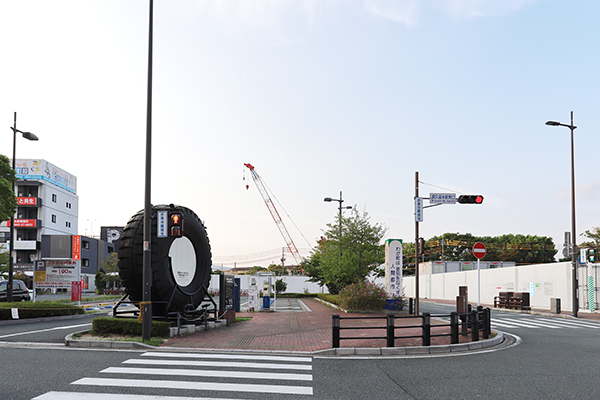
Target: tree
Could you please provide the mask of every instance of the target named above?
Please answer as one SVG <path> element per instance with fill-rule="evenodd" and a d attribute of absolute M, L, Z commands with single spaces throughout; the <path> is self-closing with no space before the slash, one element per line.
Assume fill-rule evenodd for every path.
<path fill-rule="evenodd" d="M 4 253 L 0 253 L 0 279 L 1 281 L 3 276 L 8 276 L 8 265 L 9 261 L 8 252 L 2 252 Z"/>
<path fill-rule="evenodd" d="M 259 266 L 253 266 L 250 270 L 245 273 L 248 275 L 254 275 L 259 272 L 263 271 L 267 271 L 267 268 L 266 268 Z"/>
<path fill-rule="evenodd" d="M 326 285 L 330 293 L 335 294 L 348 285 L 362 281 L 372 272 L 376 270 L 384 261 L 384 252 L 383 247 L 380 243 L 387 229 L 378 224 L 371 224 L 367 211 L 361 213 L 354 207 L 348 217 L 338 217 L 336 223 L 329 223 L 325 232 L 325 237 L 319 241 L 310 258 L 303 263 L 303 268 L 310 281 L 317 282 L 321 285 Z"/>
<path fill-rule="evenodd" d="M 600 248 L 600 226 L 597 227 L 594 227 L 593 226 L 591 230 L 587 230 L 580 236 L 583 236 L 589 239 L 591 240 L 583 242 L 577 247 L 585 247 L 597 249 Z"/>
<path fill-rule="evenodd" d="M 118 272 L 119 271 L 118 262 L 118 253 L 114 252 L 107 254 L 106 259 L 102 264 L 101 270 L 105 271 L 103 278 L 105 282 L 103 288 L 106 288 L 107 284 L 111 284 L 111 286 L 121 286 L 121 279 Z"/>
<path fill-rule="evenodd" d="M 287 287 L 287 283 L 281 279 L 277 279 L 275 282 L 275 291 L 278 295 L 286 291 Z"/>
<path fill-rule="evenodd" d="M 13 187 L 16 180 L 15 173 L 11 166 L 10 161 L 6 156 L 0 154 L 0 222 L 7 221 L 15 214 L 17 207 L 17 202 Z"/>

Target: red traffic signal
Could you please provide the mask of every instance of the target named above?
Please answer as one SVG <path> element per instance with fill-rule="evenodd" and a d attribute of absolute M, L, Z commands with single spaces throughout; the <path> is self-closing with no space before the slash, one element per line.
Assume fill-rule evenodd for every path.
<path fill-rule="evenodd" d="M 184 220 L 182 214 L 178 212 L 171 212 L 169 215 L 169 232 L 171 237 L 183 237 L 183 224 Z"/>
<path fill-rule="evenodd" d="M 460 195 L 457 200 L 458 203 L 463 204 L 482 204 L 483 202 L 484 197 L 481 195 Z"/>

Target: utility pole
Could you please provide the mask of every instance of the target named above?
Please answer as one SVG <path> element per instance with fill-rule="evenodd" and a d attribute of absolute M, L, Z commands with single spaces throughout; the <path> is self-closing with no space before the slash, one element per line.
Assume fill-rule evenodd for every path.
<path fill-rule="evenodd" d="M 418 219 L 416 215 L 416 209 L 415 212 L 415 243 L 414 247 L 415 251 L 415 303 L 414 307 L 415 315 L 419 315 L 419 269 L 418 262 L 419 228 L 419 223 Z M 419 196 L 419 189 L 418 170 L 415 173 L 415 202 Z"/>

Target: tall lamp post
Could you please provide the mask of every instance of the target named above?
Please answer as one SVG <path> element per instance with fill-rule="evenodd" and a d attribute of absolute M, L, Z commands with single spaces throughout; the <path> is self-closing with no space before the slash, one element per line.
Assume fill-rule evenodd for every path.
<path fill-rule="evenodd" d="M 13 302 L 13 283 L 14 263 L 13 259 L 14 243 L 14 214 L 12 214 L 10 222 L 9 247 L 9 267 L 8 272 L 7 295 L 7 302 Z M 33 141 L 37 141 L 38 137 L 32 133 L 18 130 L 16 126 L 17 114 L 18 113 L 14 112 L 14 126 L 10 128 L 13 130 L 13 143 L 12 166 L 13 172 L 14 170 L 16 175 L 16 142 L 17 132 L 22 134 L 23 138 Z M 13 192 L 15 192 L 15 186 L 13 183 Z"/>
<path fill-rule="evenodd" d="M 340 245 L 339 243 L 340 251 L 340 264 L 341 266 L 342 258 L 342 210 L 345 209 L 351 209 L 352 207 L 353 206 L 348 206 L 342 207 L 342 204 L 344 200 L 342 198 L 342 191 L 340 191 L 340 198 L 338 199 L 333 199 L 329 197 L 324 198 L 324 201 L 327 202 L 337 201 L 339 204 L 339 223 Z"/>
<path fill-rule="evenodd" d="M 568 127 L 571 132 L 571 203 L 572 225 L 572 247 L 571 251 L 572 269 L 572 288 L 573 316 L 577 317 L 579 308 L 578 295 L 578 285 L 577 262 L 576 228 L 575 205 L 575 181 L 574 158 L 574 131 L 577 127 L 573 123 L 573 111 L 571 111 L 571 124 L 564 124 L 554 121 L 547 121 L 545 125 L 554 126 L 561 126 Z"/>

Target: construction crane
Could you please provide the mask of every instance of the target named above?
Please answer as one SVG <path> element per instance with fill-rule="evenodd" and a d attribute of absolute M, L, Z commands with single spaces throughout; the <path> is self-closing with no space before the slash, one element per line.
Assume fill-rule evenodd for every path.
<path fill-rule="evenodd" d="M 257 187 L 269 211 L 286 243 L 286 245 L 303 274 L 305 272 L 301 267 L 302 258 L 297 248 L 285 226 L 263 182 L 255 170 L 254 166 L 248 163 L 243 164 L 250 170 L 253 180 Z M 248 185 L 245 186 L 248 190 Z"/>

